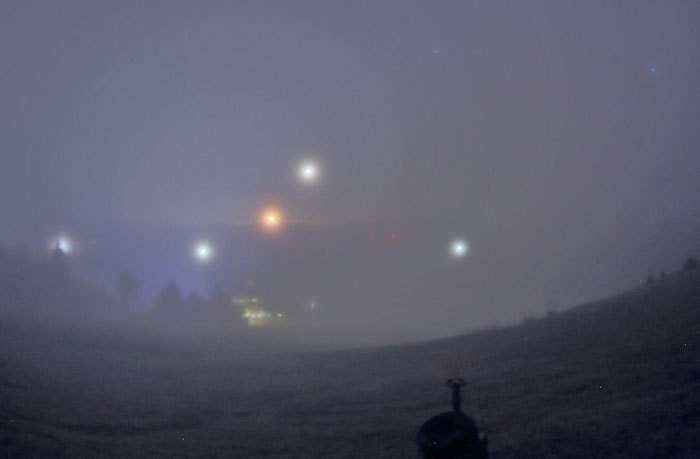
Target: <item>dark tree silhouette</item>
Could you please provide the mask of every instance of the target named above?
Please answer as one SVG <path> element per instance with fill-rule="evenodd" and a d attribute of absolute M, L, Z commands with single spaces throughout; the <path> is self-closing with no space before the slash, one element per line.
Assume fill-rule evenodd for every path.
<path fill-rule="evenodd" d="M 176 314 L 181 314 L 184 308 L 185 303 L 181 292 L 177 285 L 173 282 L 171 282 L 159 292 L 155 305 L 156 311 L 165 312 L 172 312 Z"/>
<path fill-rule="evenodd" d="M 692 271 L 698 269 L 699 266 L 700 268 L 700 264 L 697 259 L 693 257 L 689 257 L 684 263 L 682 269 L 683 272 L 687 272 Z"/>
<path fill-rule="evenodd" d="M 48 268 L 53 274 L 59 276 L 64 279 L 70 277 L 71 273 L 70 264 L 67 256 L 65 252 L 57 245 L 55 249 L 53 250 L 49 259 Z"/>
<path fill-rule="evenodd" d="M 123 301 L 128 304 L 138 296 L 139 291 L 139 287 L 136 280 L 128 270 L 124 269 L 118 275 L 115 285 L 115 289 Z"/>
<path fill-rule="evenodd" d="M 197 311 L 201 312 L 205 305 L 205 301 L 199 293 L 195 290 L 191 290 L 189 294 L 186 302 L 189 310 L 193 311 Z"/>

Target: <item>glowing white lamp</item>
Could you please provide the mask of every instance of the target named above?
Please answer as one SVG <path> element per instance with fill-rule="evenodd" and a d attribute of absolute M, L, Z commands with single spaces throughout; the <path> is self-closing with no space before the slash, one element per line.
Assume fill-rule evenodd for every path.
<path fill-rule="evenodd" d="M 315 182 L 318 176 L 318 166 L 314 163 L 310 161 L 306 161 L 299 166 L 298 172 L 299 178 L 303 181 L 309 183 Z"/>
<path fill-rule="evenodd" d="M 458 239 L 453 241 L 450 248 L 450 251 L 453 257 L 458 258 L 464 257 L 468 251 L 468 245 L 464 240 Z"/>
<path fill-rule="evenodd" d="M 210 258 L 212 253 L 211 248 L 207 243 L 200 243 L 195 246 L 194 253 L 197 258 L 203 261 Z"/>
<path fill-rule="evenodd" d="M 58 249 L 67 254 L 71 252 L 72 246 L 71 242 L 66 236 L 60 236 L 52 240 L 50 249 Z"/>

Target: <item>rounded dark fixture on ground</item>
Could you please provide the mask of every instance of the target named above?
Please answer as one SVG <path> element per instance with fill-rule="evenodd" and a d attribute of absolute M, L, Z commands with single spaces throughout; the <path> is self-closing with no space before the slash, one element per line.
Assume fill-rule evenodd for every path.
<path fill-rule="evenodd" d="M 452 389 L 452 399 L 453 411 L 445 412 L 432 417 L 422 425 L 416 436 L 417 445 L 423 458 L 430 459 L 484 459 L 488 457 L 486 436 L 479 433 L 478 429 L 473 420 L 461 412 L 460 388 L 467 383 L 461 378 L 448 380 L 445 385 Z"/>

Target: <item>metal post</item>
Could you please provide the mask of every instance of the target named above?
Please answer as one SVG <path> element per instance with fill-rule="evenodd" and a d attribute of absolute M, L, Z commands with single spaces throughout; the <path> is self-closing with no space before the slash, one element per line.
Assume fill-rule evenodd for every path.
<path fill-rule="evenodd" d="M 456 379 L 450 379 L 446 382 L 446 386 L 452 388 L 452 404 L 454 412 L 461 412 L 461 402 L 460 391 L 461 387 L 467 385 L 466 381 L 462 378 Z"/>

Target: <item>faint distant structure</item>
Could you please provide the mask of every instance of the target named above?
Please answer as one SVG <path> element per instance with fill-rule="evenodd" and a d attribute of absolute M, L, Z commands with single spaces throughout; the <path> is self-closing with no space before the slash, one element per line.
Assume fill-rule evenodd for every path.
<path fill-rule="evenodd" d="M 650 272 L 647 278 L 646 283 L 647 285 L 652 284 L 655 280 L 652 274 Z"/>
<path fill-rule="evenodd" d="M 129 304 L 138 296 L 140 290 L 137 281 L 129 271 L 124 268 L 118 275 L 115 285 L 115 289 L 124 303 Z"/>
<path fill-rule="evenodd" d="M 168 313 L 181 314 L 183 311 L 185 303 L 181 291 L 174 282 L 171 282 L 159 292 L 155 306 L 156 311 L 161 312 Z"/>
<path fill-rule="evenodd" d="M 684 272 L 688 272 L 693 271 L 699 268 L 700 264 L 697 259 L 693 257 L 690 257 L 686 259 L 686 260 L 683 264 L 682 271 Z"/>

